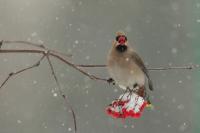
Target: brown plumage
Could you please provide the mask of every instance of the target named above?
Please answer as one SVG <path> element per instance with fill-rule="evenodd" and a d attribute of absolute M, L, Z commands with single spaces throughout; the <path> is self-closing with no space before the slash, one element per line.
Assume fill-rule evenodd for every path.
<path fill-rule="evenodd" d="M 132 89 L 130 90 L 137 88 L 135 87 L 143 88 L 144 90 L 145 82 L 145 76 L 148 81 L 149 89 L 153 91 L 153 87 L 152 82 L 149 76 L 148 71 L 145 66 L 142 60 L 138 55 L 128 44 L 127 39 L 124 33 L 122 32 L 118 32 L 117 34 L 116 41 L 113 41 L 113 44 L 108 56 L 107 62 L 108 70 L 110 74 L 111 78 L 113 78 L 116 83 L 117 84 L 123 89 L 128 89 L 126 88 Z"/>

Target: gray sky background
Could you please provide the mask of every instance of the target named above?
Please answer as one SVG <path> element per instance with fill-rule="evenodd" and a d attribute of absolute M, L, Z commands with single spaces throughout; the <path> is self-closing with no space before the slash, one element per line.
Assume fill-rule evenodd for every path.
<path fill-rule="evenodd" d="M 191 22 L 200 22 L 191 16 L 190 8 L 199 8 L 198 3 L 193 3 L 186 0 L 89 0 L 25 0 L 0 0 L 0 39 L 9 40 L 27 40 L 33 42 L 44 42 L 46 47 L 74 55 L 70 60 L 79 64 L 105 64 L 107 54 L 111 46 L 111 42 L 115 37 L 115 31 L 122 30 L 126 32 L 131 46 L 135 48 L 148 66 L 154 67 L 165 66 L 178 66 L 187 65 L 194 62 L 193 48 L 190 43 L 193 35 L 190 30 Z M 155 110 L 145 109 L 143 116 L 139 119 L 127 119 L 123 122 L 122 120 L 111 118 L 105 114 L 105 107 L 114 99 L 120 95 L 122 91 L 116 87 L 104 83 L 93 81 L 89 79 L 70 67 L 63 64 L 59 60 L 52 59 L 54 65 L 60 82 L 76 113 L 77 119 L 78 133 L 128 133 L 132 132 L 145 133 L 192 133 L 193 131 L 193 89 L 194 79 L 193 75 L 195 71 L 176 70 L 170 71 L 154 71 L 150 72 L 155 87 L 155 91 L 150 94 Z M 73 122 L 71 114 L 65 106 L 62 97 L 55 96 L 56 90 L 56 85 L 51 74 L 47 61 L 44 61 L 40 67 L 26 72 L 11 79 L 0 92 L 0 133 L 60 133 L 73 131 Z M 2 82 L 8 73 L 19 69 L 36 62 L 39 56 L 34 54 L 1 54 L 0 59 L 0 81 Z M 92 68 L 86 70 L 101 77 L 109 77 L 105 68 Z M 26 48 L 21 45 L 9 45 L 2 48 Z"/>

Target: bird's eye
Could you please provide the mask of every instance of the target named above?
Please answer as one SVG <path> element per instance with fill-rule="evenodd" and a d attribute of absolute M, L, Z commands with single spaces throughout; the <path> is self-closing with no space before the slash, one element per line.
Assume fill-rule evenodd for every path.
<path fill-rule="evenodd" d="M 120 43 L 121 45 L 121 43 L 125 43 L 127 41 L 127 37 L 124 35 L 120 35 L 116 37 L 116 41 Z"/>

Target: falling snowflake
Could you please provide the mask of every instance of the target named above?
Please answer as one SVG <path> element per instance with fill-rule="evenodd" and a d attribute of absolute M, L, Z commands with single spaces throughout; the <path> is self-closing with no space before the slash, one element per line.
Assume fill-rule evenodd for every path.
<path fill-rule="evenodd" d="M 17 123 L 20 124 L 23 122 L 21 120 L 17 120 Z"/>
<path fill-rule="evenodd" d="M 177 49 L 176 48 L 172 48 L 171 51 L 174 55 L 175 54 L 177 53 Z"/>
<path fill-rule="evenodd" d="M 33 37 L 37 36 L 37 32 L 33 32 L 32 34 L 31 32 L 31 37 Z"/>
<path fill-rule="evenodd" d="M 56 96 L 59 94 L 55 93 L 53 95 L 54 97 L 58 97 Z"/>
<path fill-rule="evenodd" d="M 76 39 L 74 43 L 77 44 L 80 42 L 77 40 Z"/>
<path fill-rule="evenodd" d="M 37 81 L 35 80 L 34 79 L 33 84 L 37 84 Z"/>
<path fill-rule="evenodd" d="M 182 133 L 183 132 L 187 129 L 187 125 L 184 121 L 184 123 L 180 125 L 179 129 Z"/>
<path fill-rule="evenodd" d="M 68 128 L 69 133 L 71 130 L 72 132 L 72 128 Z"/>

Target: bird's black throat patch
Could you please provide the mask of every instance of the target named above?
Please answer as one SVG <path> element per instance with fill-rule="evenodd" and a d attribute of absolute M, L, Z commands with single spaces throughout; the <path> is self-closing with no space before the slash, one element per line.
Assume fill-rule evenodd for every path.
<path fill-rule="evenodd" d="M 125 52 L 127 50 L 127 46 L 125 45 L 120 45 L 120 44 L 116 46 L 116 50 L 121 53 Z"/>

